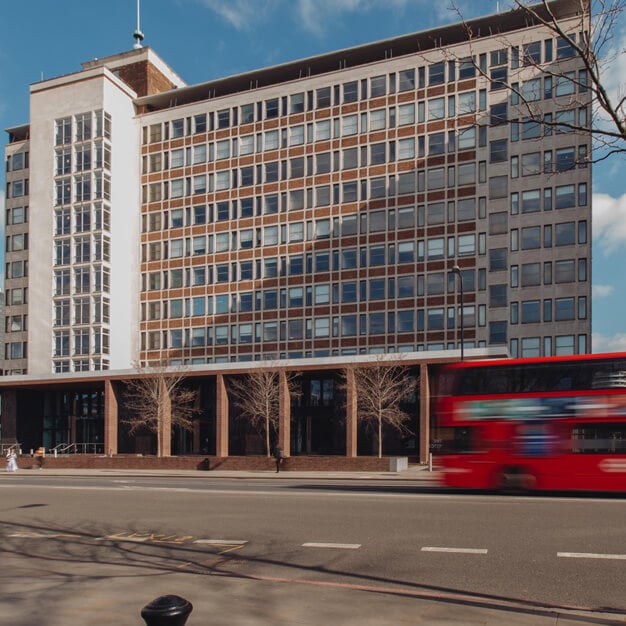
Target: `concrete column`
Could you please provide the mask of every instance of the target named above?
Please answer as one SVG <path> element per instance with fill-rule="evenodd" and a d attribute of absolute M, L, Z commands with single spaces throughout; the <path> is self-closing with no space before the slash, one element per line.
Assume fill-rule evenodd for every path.
<path fill-rule="evenodd" d="M 277 447 L 281 447 L 285 456 L 290 457 L 290 439 L 291 417 L 291 398 L 286 371 L 282 370 L 279 373 L 279 422 L 278 443 Z"/>
<path fill-rule="evenodd" d="M 161 414 L 159 422 L 159 432 L 160 448 L 157 453 L 163 457 L 167 457 L 171 456 L 171 433 L 172 429 L 171 406 L 171 399 L 165 381 L 161 380 L 160 383 L 161 388 L 159 392 L 159 396 L 161 400 Z"/>
<path fill-rule="evenodd" d="M 428 373 L 428 366 L 423 363 L 420 367 L 420 430 L 419 439 L 420 463 L 424 464 L 428 463 L 430 450 L 430 387 Z"/>
<path fill-rule="evenodd" d="M 229 403 L 225 379 L 224 375 L 218 373 L 216 380 L 216 457 L 229 457 Z"/>
<path fill-rule="evenodd" d="M 346 457 L 357 457 L 357 394 L 355 380 L 354 370 L 349 367 L 346 371 Z"/>
<path fill-rule="evenodd" d="M 117 394 L 112 382 L 108 379 L 104 381 L 104 454 L 118 454 L 118 399 Z"/>

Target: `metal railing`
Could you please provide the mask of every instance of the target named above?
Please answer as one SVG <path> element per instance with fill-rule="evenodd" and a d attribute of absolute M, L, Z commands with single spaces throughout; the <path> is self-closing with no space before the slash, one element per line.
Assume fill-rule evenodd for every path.
<path fill-rule="evenodd" d="M 21 444 L 15 442 L 13 443 L 0 443 L 0 455 L 5 456 L 10 449 L 14 449 L 19 456 L 21 453 Z"/>
<path fill-rule="evenodd" d="M 104 444 L 94 443 L 61 443 L 49 450 L 49 454 L 53 456 L 75 454 L 104 454 Z"/>

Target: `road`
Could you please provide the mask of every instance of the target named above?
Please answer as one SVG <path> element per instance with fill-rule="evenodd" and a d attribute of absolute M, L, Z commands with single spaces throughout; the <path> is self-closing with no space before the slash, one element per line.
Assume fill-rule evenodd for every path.
<path fill-rule="evenodd" d="M 318 480 L 249 480 L 130 477 L 55 477 L 23 474 L 0 479 L 0 530 L 3 568 L 0 577 L 0 608 L 10 624 L 140 624 L 139 608 L 160 594 L 179 593 L 196 606 L 188 624 L 334 624 L 440 623 L 502 623 L 502 616 L 490 611 L 507 611 L 507 624 L 535 624 L 556 615 L 578 610 L 590 622 L 578 617 L 574 623 L 626 624 L 626 497 L 523 497 L 450 493 L 409 482 Z M 416 607 L 429 611 L 433 621 L 416 621 Z"/>

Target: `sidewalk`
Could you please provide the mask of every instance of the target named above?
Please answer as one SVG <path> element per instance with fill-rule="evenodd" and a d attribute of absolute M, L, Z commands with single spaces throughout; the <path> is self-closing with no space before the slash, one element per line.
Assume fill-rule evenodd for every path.
<path fill-rule="evenodd" d="M 283 480 L 291 479 L 306 480 L 354 480 L 417 481 L 437 484 L 439 473 L 435 468 L 431 473 L 427 466 L 415 465 L 404 471 L 398 472 L 374 472 L 360 471 L 356 472 L 342 471 L 287 471 L 283 470 L 279 472 L 264 470 L 247 471 L 239 470 L 211 470 L 207 471 L 193 470 L 176 470 L 172 469 L 160 470 L 108 469 L 43 469 L 21 469 L 12 474 L 2 472 L 3 475 L 12 476 L 112 476 L 143 477 L 167 477 L 203 479 L 213 479 L 217 478 Z"/>

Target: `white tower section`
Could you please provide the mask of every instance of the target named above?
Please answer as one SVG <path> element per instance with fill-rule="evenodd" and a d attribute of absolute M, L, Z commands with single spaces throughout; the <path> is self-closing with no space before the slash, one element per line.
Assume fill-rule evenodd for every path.
<path fill-rule="evenodd" d="M 138 246 L 140 226 L 139 136 L 133 103 L 136 93 L 108 68 L 102 66 L 35 84 L 31 88 L 31 110 L 32 162 L 30 286 L 29 374 L 128 367 L 137 355 L 138 281 Z"/>

